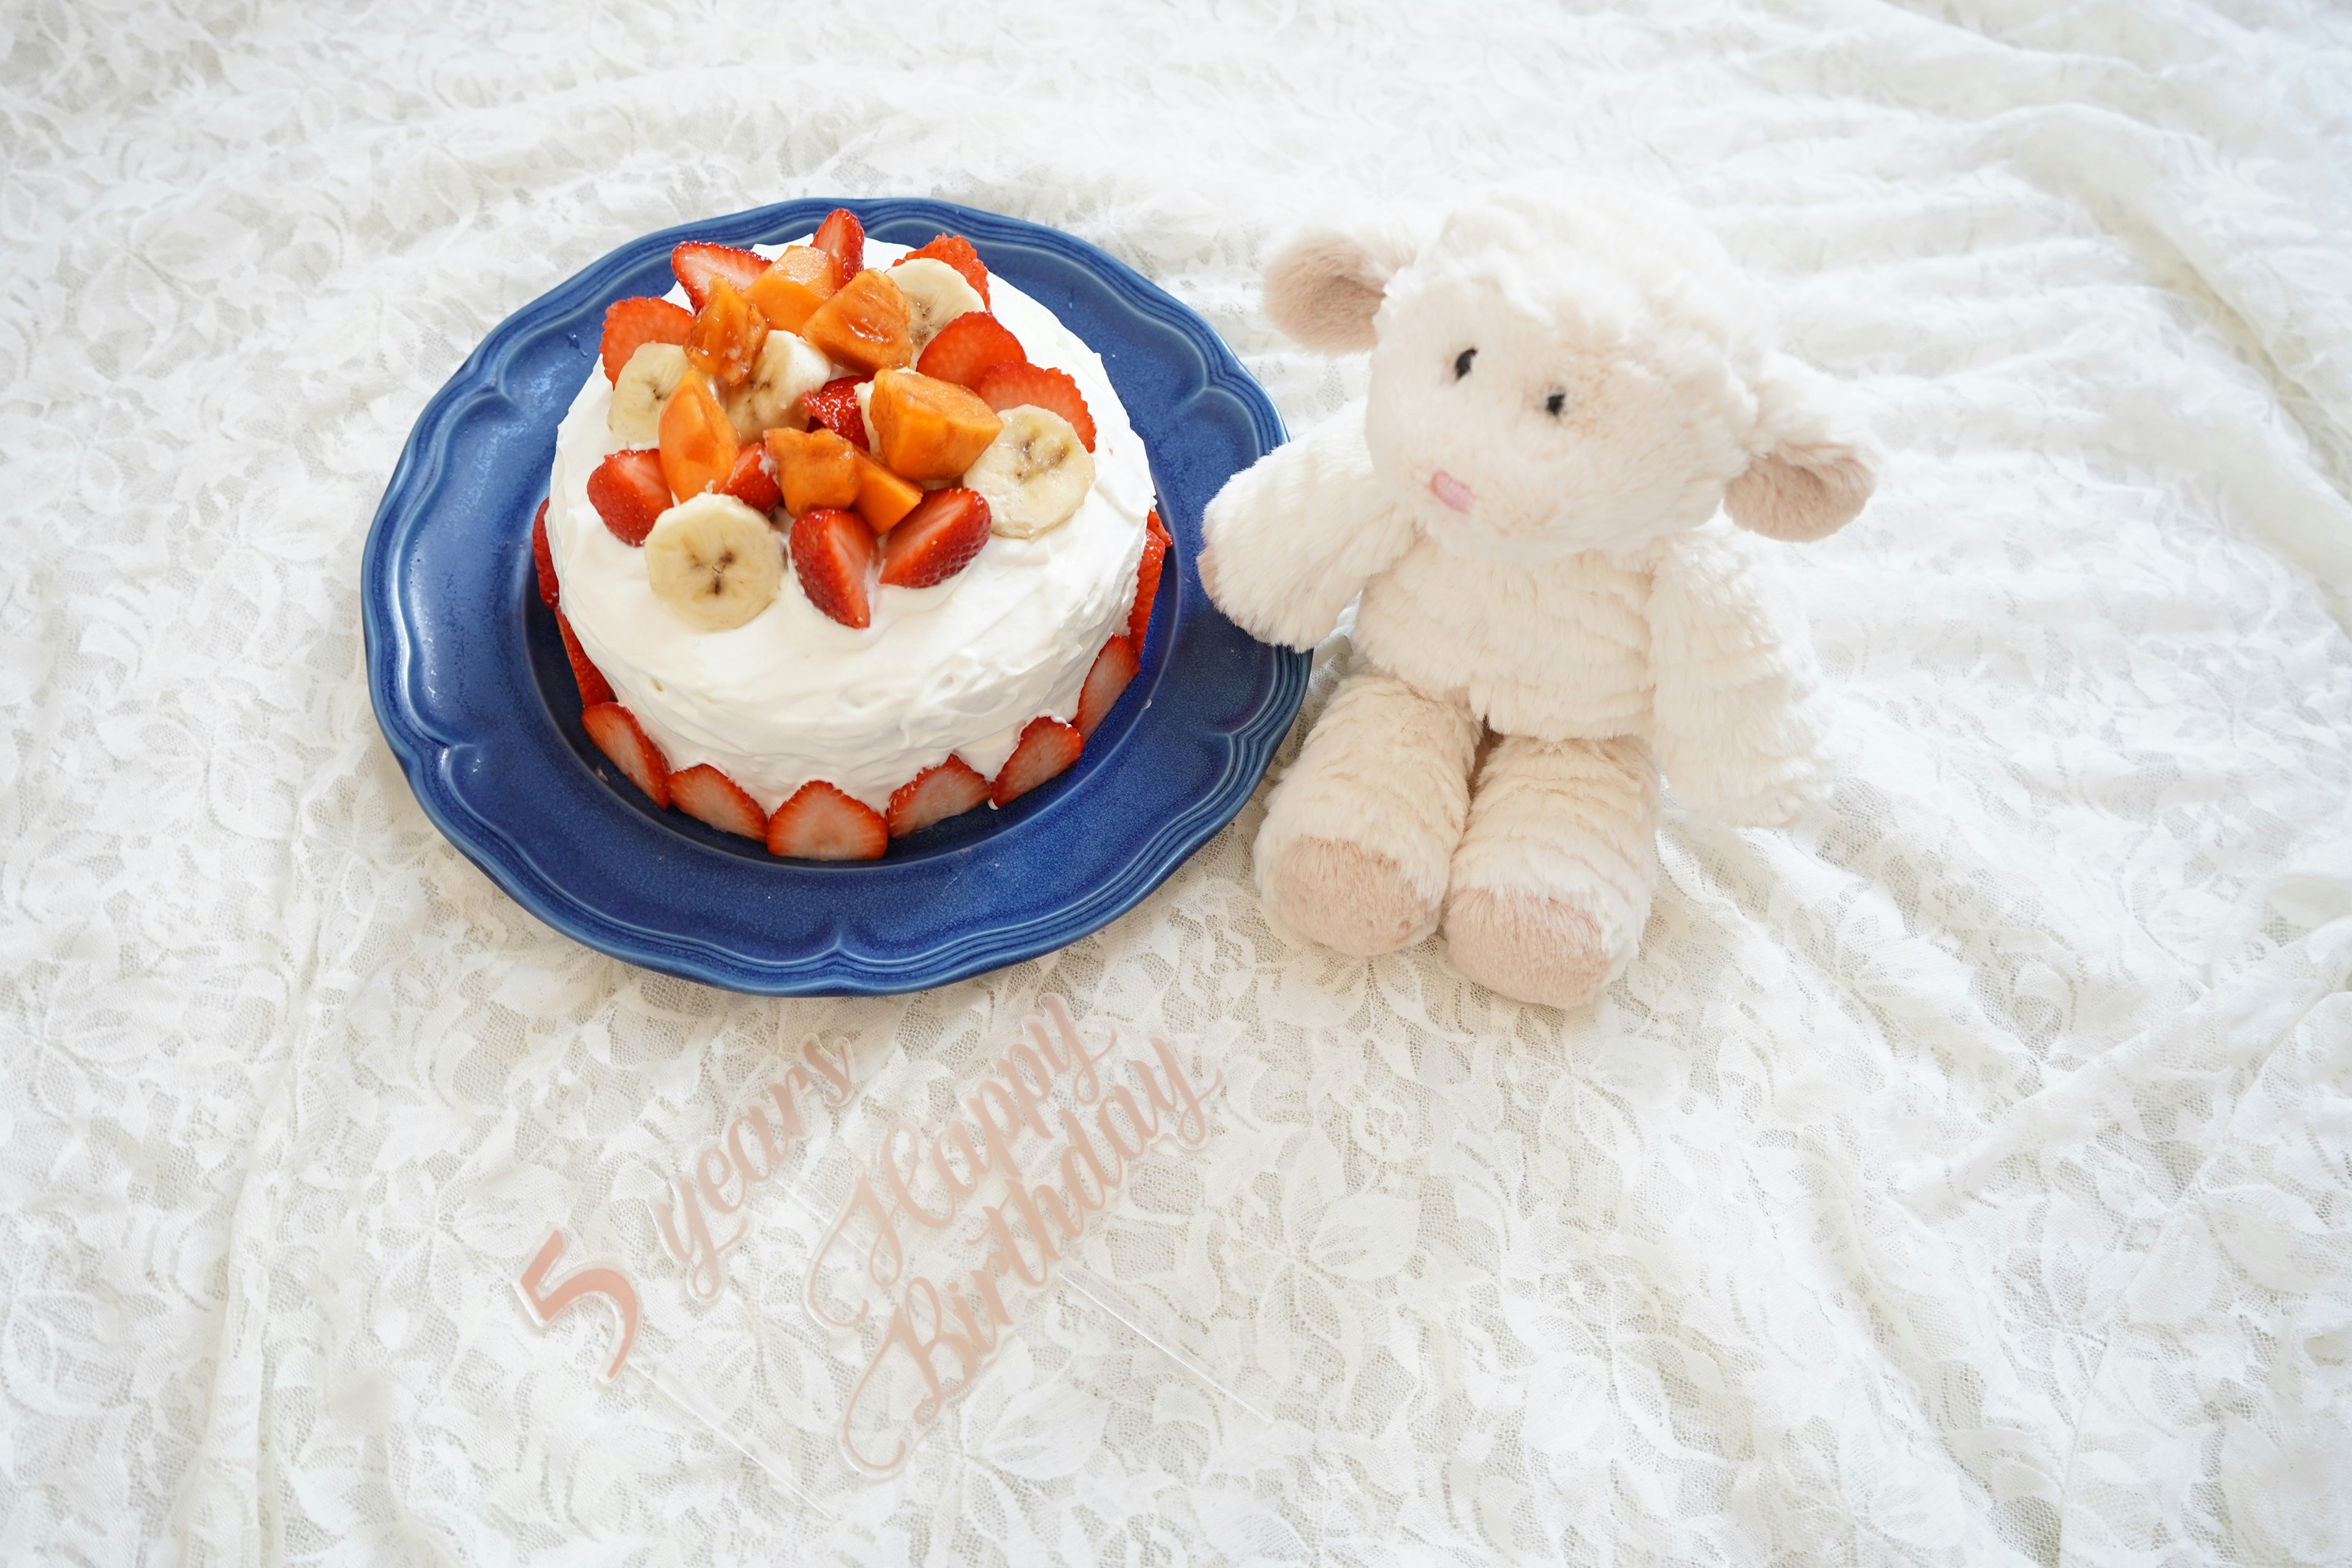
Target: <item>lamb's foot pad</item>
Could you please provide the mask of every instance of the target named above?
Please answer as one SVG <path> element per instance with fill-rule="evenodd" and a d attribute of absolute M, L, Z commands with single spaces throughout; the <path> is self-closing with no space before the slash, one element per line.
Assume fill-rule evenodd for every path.
<path fill-rule="evenodd" d="M 1345 840 L 1304 836 L 1280 847 L 1266 880 L 1283 920 L 1301 935 L 1351 955 L 1369 956 L 1396 951 L 1419 940 L 1433 928 L 1436 904 L 1418 895 L 1396 860 Z"/>
<path fill-rule="evenodd" d="M 1445 914 L 1445 930 L 1452 963 L 1465 976 L 1514 998 L 1567 1008 L 1580 1008 L 1592 1002 L 1608 982 L 1622 955 L 1610 952 L 1592 915 L 1574 905 L 1525 893 L 1476 889 L 1457 895 Z"/>

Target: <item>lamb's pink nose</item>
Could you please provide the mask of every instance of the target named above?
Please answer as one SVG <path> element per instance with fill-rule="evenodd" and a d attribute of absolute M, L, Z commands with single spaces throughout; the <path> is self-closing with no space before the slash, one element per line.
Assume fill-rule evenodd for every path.
<path fill-rule="evenodd" d="M 1443 471 L 1437 471 L 1433 478 L 1430 488 L 1444 503 L 1458 511 L 1466 512 L 1471 510 L 1473 496 L 1469 487 Z"/>

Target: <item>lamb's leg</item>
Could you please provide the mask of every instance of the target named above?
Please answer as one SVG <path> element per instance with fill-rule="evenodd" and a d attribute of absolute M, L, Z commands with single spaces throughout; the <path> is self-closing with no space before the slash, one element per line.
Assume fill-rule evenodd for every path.
<path fill-rule="evenodd" d="M 1432 700 L 1386 673 L 1364 668 L 1347 677 L 1307 739 L 1298 758 L 1274 791 L 1254 851 L 1260 895 L 1291 929 L 1319 942 L 1361 957 L 1389 952 L 1420 942 L 1435 930 L 1468 808 L 1468 779 L 1483 726 L 1464 708 Z"/>
<path fill-rule="evenodd" d="M 1489 752 L 1475 787 L 1465 835 L 1454 858 L 1444 924 L 1451 959 L 1459 972 L 1511 997 L 1567 1007 L 1581 1006 L 1626 967 L 1636 949 L 1658 875 L 1655 842 L 1659 811 L 1656 769 L 1647 747 L 1638 740 L 1549 742 L 1517 736 L 1501 739 Z"/>

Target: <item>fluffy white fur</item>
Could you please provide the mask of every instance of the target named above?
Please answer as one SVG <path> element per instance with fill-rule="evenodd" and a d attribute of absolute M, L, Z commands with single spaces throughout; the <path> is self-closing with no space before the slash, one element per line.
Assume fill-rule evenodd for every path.
<path fill-rule="evenodd" d="M 1274 796 L 1257 842 L 1255 862 L 1261 894 L 1297 931 L 1359 956 L 1394 950 L 1430 936 L 1437 925 L 1470 808 L 1470 776 L 1482 726 L 1465 707 L 1424 697 L 1407 683 L 1376 669 L 1360 668 L 1340 686 Z"/>
<path fill-rule="evenodd" d="M 1656 879 L 1657 771 L 1646 747 L 1636 739 L 1547 741 L 1513 734 L 1496 740 L 1481 768 L 1465 834 L 1454 857 L 1445 922 L 1450 952 L 1461 971 L 1507 994 L 1561 1005 L 1577 1005 L 1624 968 L 1638 943 Z"/>
<path fill-rule="evenodd" d="M 1654 889 L 1659 770 L 1691 811 L 1741 823 L 1784 824 L 1818 784 L 1818 735 L 1807 705 L 1812 661 L 1803 631 L 1773 592 L 1760 546 L 1719 519 L 1780 541 L 1820 539 L 1858 513 L 1874 482 L 1868 440 L 1826 377 L 1776 350 L 1768 304 L 1687 213 L 1633 192 L 1590 187 L 1495 195 L 1457 209 L 1415 244 L 1395 224 L 1302 234 L 1268 266 L 1268 305 L 1276 321 L 1312 347 L 1372 353 L 1368 399 L 1233 479 L 1207 510 L 1202 575 L 1221 608 L 1262 639 L 1310 647 L 1357 595 L 1360 662 L 1275 791 L 1255 850 L 1261 893 L 1291 928 L 1351 953 L 1391 951 L 1444 928 L 1456 967 L 1508 995 L 1580 1005 L 1631 961 Z"/>

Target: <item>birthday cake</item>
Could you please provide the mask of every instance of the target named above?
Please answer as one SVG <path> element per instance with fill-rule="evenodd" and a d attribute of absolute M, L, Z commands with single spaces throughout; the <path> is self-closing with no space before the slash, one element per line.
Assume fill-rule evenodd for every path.
<path fill-rule="evenodd" d="M 622 300 L 608 310 L 600 357 L 559 428 L 547 501 L 533 530 L 539 584 L 572 658 L 588 736 L 649 799 L 795 858 L 869 858 L 948 816 L 1007 803 L 1068 769 L 1136 671 L 1168 537 L 1154 512 L 1148 459 L 1098 358 L 1044 306 L 990 273 L 969 241 L 945 235 L 917 249 L 869 241 L 844 209 L 802 243 L 748 251 L 694 241 L 676 247 L 669 298 Z"/>

